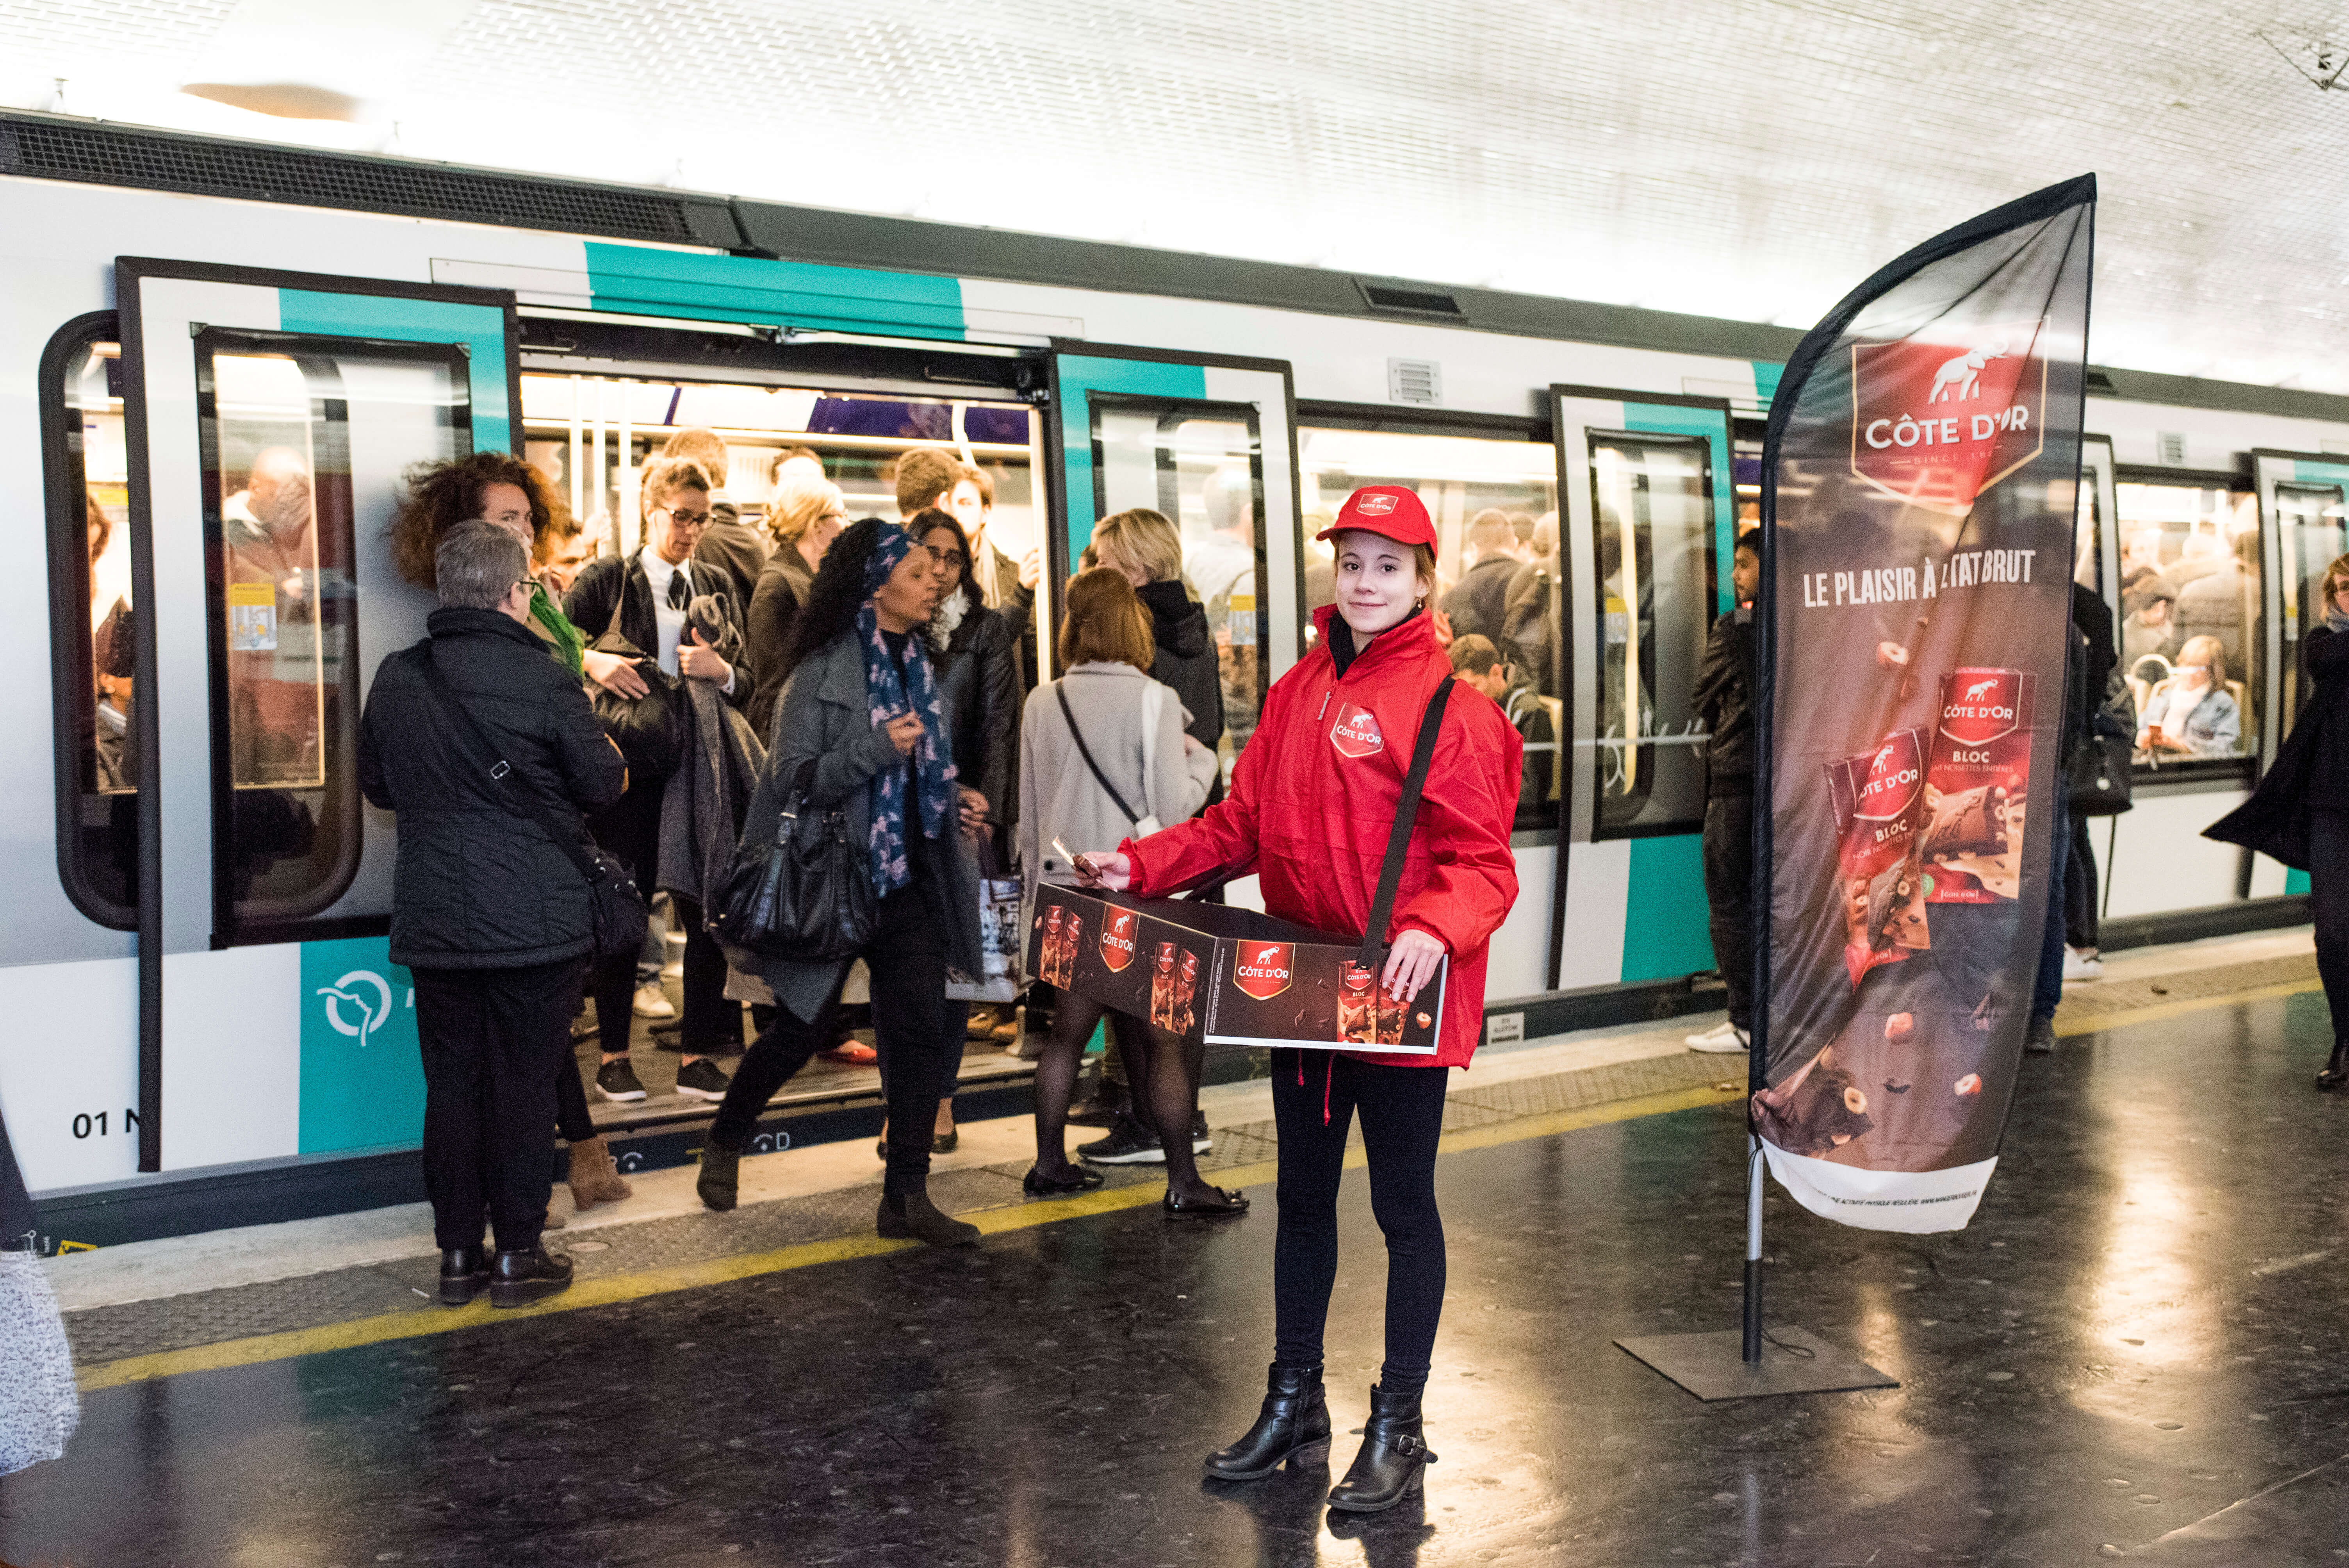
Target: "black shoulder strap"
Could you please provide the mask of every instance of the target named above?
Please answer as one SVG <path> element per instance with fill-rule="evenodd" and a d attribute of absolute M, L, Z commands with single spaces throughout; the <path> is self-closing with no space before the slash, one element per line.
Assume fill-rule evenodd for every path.
<path fill-rule="evenodd" d="M 511 764 L 496 755 L 497 748 L 447 682 L 438 664 L 434 646 L 428 642 L 414 652 L 424 682 L 444 713 L 455 717 L 460 749 L 493 781 L 503 781 L 514 776 Z M 581 841 L 581 826 L 575 816 L 566 821 L 543 801 L 526 781 L 517 780 L 518 790 L 499 791 L 502 799 L 519 814 L 537 822 L 592 884 L 601 880 L 604 869 Z"/>
<path fill-rule="evenodd" d="M 1138 826 L 1141 818 L 1129 808 L 1124 800 L 1099 767 L 1084 740 L 1066 696 L 1064 683 L 1055 683 L 1054 691 L 1072 737 L 1082 758 L 1094 778 L 1132 825 Z"/>
<path fill-rule="evenodd" d="M 1385 949 L 1384 932 L 1391 919 L 1420 801 L 1455 676 L 1446 675 L 1433 693 L 1423 715 L 1390 834 L 1381 876 L 1357 960 L 1363 968 L 1376 969 Z"/>

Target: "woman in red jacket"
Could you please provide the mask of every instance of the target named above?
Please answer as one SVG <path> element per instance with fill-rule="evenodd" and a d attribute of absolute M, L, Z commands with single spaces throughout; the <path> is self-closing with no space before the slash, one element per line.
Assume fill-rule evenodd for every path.
<path fill-rule="evenodd" d="M 1267 1476 L 1291 1456 L 1327 1447 L 1331 1429 L 1321 1378 L 1323 1328 L 1338 1262 L 1336 1204 L 1350 1119 L 1361 1115 L 1374 1210 L 1389 1249 L 1384 1361 L 1360 1454 L 1329 1500 L 1333 1509 L 1373 1512 L 1417 1491 L 1427 1461 L 1420 1408 L 1445 1284 L 1444 1244 L 1433 1180 L 1449 1068 L 1466 1065 L 1480 1037 L 1487 944 L 1518 891 L 1509 838 L 1520 781 L 1522 741 L 1496 707 L 1478 694 L 1455 686 L 1447 703 L 1385 938 L 1392 946 L 1379 984 L 1402 1000 L 1414 1000 L 1449 956 L 1435 1055 L 1276 1049 L 1271 1075 L 1278 1141 L 1276 1352 L 1262 1412 L 1247 1435 L 1206 1460 L 1209 1475 L 1234 1480 Z M 1451 668 L 1423 613 L 1434 586 L 1434 531 L 1423 503 L 1409 489 L 1381 486 L 1356 490 L 1321 539 L 1336 542 L 1336 604 L 1317 611 L 1318 646 L 1269 689 L 1260 723 L 1237 763 L 1229 797 L 1197 818 L 1105 855 L 1080 856 L 1081 877 L 1149 898 L 1210 880 L 1257 872 L 1271 915 L 1350 938 L 1364 932 L 1421 720 Z"/>

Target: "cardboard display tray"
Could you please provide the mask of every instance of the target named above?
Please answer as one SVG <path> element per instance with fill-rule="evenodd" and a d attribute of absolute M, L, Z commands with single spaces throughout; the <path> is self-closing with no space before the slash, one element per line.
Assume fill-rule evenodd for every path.
<path fill-rule="evenodd" d="M 1448 957 L 1414 1001 L 1399 1005 L 1378 992 L 1375 976 L 1355 965 L 1360 944 L 1241 908 L 1171 899 L 1150 900 L 1048 882 L 1040 885 L 1029 914 L 1028 970 L 1030 976 L 1185 1037 L 1213 1046 L 1281 1047 L 1434 1055 L 1448 970 Z"/>

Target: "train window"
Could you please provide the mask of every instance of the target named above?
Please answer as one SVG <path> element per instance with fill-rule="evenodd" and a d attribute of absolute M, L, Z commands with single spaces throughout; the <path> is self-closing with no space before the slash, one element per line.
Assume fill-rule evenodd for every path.
<path fill-rule="evenodd" d="M 2344 533 L 2344 521 L 2349 516 L 2341 485 L 2277 482 L 2274 491 L 2282 570 L 2283 653 L 2287 669 L 2280 688 L 2283 707 L 2279 733 L 2289 734 L 2306 693 L 2306 677 L 2300 666 L 2300 641 L 2312 628 L 2323 624 L 2327 607 L 2320 599 L 2323 573 L 2333 561 L 2349 551 L 2349 533 Z"/>
<path fill-rule="evenodd" d="M 1265 552 L 1260 435 L 1256 412 L 1245 405 L 1141 399 L 1095 393 L 1087 398 L 1092 409 L 1097 517 L 1140 507 L 1156 511 L 1174 521 L 1182 537 L 1185 576 L 1203 604 L 1217 648 L 1225 729 L 1220 749 L 1225 780 L 1255 728 L 1268 680 L 1268 630 L 1259 598 Z"/>
<path fill-rule="evenodd" d="M 389 522 L 393 476 L 409 464 L 449 461 L 471 452 L 466 358 L 454 346 L 369 344 L 206 327 L 196 338 L 198 406 L 208 558 L 214 748 L 215 892 L 222 932 L 245 934 L 320 913 L 348 888 L 358 868 L 366 828 L 356 778 L 356 738 L 361 701 L 360 594 L 381 592 L 361 580 L 362 523 L 378 537 Z"/>
<path fill-rule="evenodd" d="M 895 468 L 905 452 L 925 447 L 945 449 L 979 469 L 984 477 L 959 515 L 996 553 L 981 552 L 980 584 L 994 604 L 1015 588 L 1018 565 L 1040 542 L 1032 478 L 1033 412 L 1023 405 L 771 386 L 527 374 L 521 377 L 527 457 L 569 500 L 602 549 L 626 551 L 636 543 L 635 475 L 678 428 L 709 428 L 728 449 L 728 473 L 718 477 L 744 522 L 764 520 L 781 462 L 791 454 L 806 452 L 841 489 L 851 516 L 896 517 Z M 1012 582 L 1003 582 L 998 557 L 1013 562 Z"/>
<path fill-rule="evenodd" d="M 2147 480 L 2116 485 L 2122 552 L 2121 661 L 2138 712 L 2137 764 L 2144 769 L 2166 769 L 2252 757 L 2258 752 L 2263 627 L 2260 542 L 2255 499 L 2226 486 Z"/>
<path fill-rule="evenodd" d="M 1601 608 L 1594 837 L 1692 830 L 1702 823 L 1704 798 L 1702 726 L 1693 708 L 1695 676 L 1716 611 L 1715 517 L 1709 444 L 1700 438 L 1588 431 L 1598 592 Z"/>
<path fill-rule="evenodd" d="M 82 913 L 102 924 L 126 930 L 136 927 L 137 783 L 130 734 L 135 707 L 133 668 L 134 619 L 121 375 L 114 316 L 109 312 L 72 322 L 51 341 L 43 359 L 39 387 L 48 507 L 59 876 L 66 892 Z"/>
<path fill-rule="evenodd" d="M 1302 426 L 1299 429 L 1307 609 L 1334 602 L 1331 546 L 1315 540 L 1353 489 L 1371 484 L 1403 485 L 1419 494 L 1435 522 L 1439 539 L 1437 609 L 1447 620 L 1456 647 L 1472 635 L 1489 641 L 1497 658 L 1495 696 L 1525 738 L 1526 754 L 1516 826 L 1527 830 L 1560 827 L 1564 807 L 1558 739 L 1565 727 L 1555 449 L 1547 439 Z"/>

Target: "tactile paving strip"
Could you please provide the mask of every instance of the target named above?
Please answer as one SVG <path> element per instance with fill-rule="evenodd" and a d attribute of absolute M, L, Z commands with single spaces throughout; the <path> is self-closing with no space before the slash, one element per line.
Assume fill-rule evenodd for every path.
<path fill-rule="evenodd" d="M 2274 985 L 2318 980 L 2315 954 L 2309 953 L 2281 958 L 2178 971 L 2168 975 L 2076 984 L 2067 987 L 2056 1016 L 2058 1027 L 2074 1028 L 2118 1015 L 2183 1001 L 2204 1000 Z"/>

